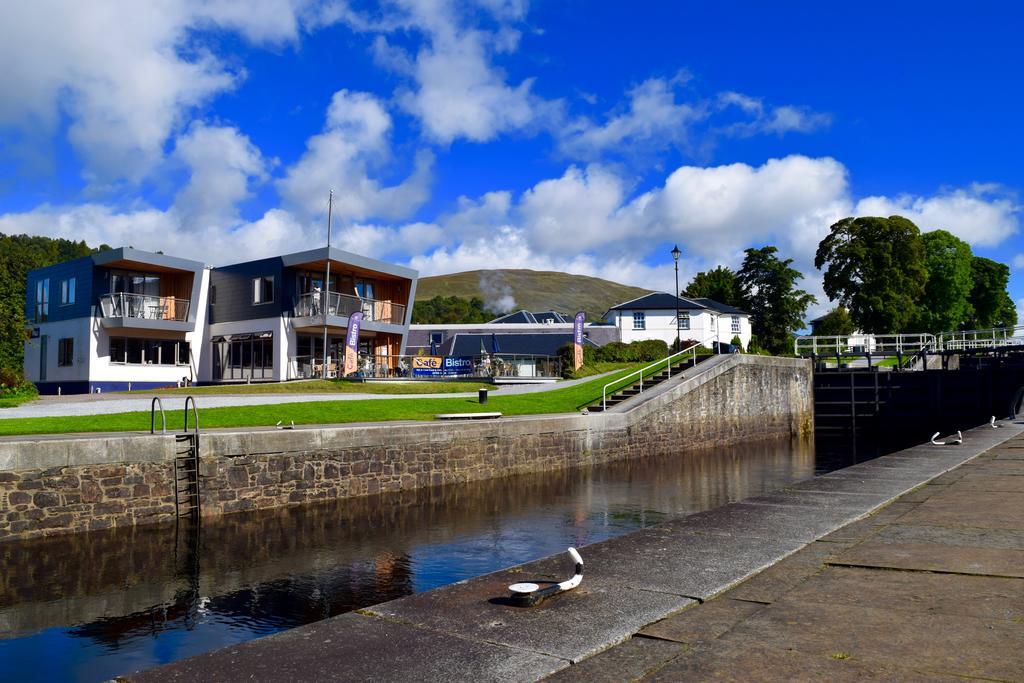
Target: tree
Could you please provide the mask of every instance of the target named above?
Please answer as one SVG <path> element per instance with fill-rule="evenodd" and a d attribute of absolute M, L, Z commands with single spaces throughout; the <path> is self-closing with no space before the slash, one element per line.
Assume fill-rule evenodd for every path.
<path fill-rule="evenodd" d="M 693 298 L 708 298 L 729 306 L 740 307 L 745 306 L 737 280 L 736 273 L 727 267 L 719 266 L 712 270 L 704 272 L 698 272 L 687 286 L 682 295 Z"/>
<path fill-rule="evenodd" d="M 812 323 L 812 334 L 823 336 L 846 336 L 852 334 L 856 328 L 846 308 L 839 306 L 830 311 L 826 314 Z"/>
<path fill-rule="evenodd" d="M 972 268 L 973 256 L 969 245 L 945 230 L 936 230 L 922 235 L 924 250 L 924 265 L 927 275 L 924 291 L 917 303 L 917 313 L 910 325 L 914 331 L 937 333 L 959 329 L 971 316 L 972 309 L 969 300 L 972 289 Z"/>
<path fill-rule="evenodd" d="M 781 260 L 776 255 L 777 247 L 767 246 L 760 249 L 746 249 L 744 261 L 737 275 L 737 282 L 747 309 L 753 312 L 752 331 L 757 337 L 762 348 L 777 354 L 791 352 L 793 331 L 803 326 L 803 318 L 809 305 L 816 302 L 816 297 L 796 288 L 796 282 L 804 277 L 800 272 L 790 267 L 792 259 Z"/>
<path fill-rule="evenodd" d="M 1011 327 L 1017 324 L 1017 314 L 1015 305 L 1007 290 L 1010 271 L 1007 265 L 983 257 L 973 256 L 971 263 L 972 286 L 968 299 L 974 315 L 965 322 L 964 327 L 968 329 L 985 329 L 995 327 Z"/>
<path fill-rule="evenodd" d="M 923 296 L 927 275 L 924 260 L 924 246 L 918 226 L 899 215 L 887 218 L 879 217 L 845 218 L 831 226 L 831 232 L 819 243 L 814 264 L 820 270 L 824 268 L 824 290 L 829 297 L 847 308 L 854 323 L 860 330 L 873 333 L 902 332 L 915 317 L 917 301 Z"/>
<path fill-rule="evenodd" d="M 414 303 L 412 322 L 419 324 L 485 323 L 499 316 L 495 313 L 486 309 L 482 299 L 475 297 L 467 300 L 456 296 L 443 297 L 439 295 L 431 299 L 418 301 Z"/>

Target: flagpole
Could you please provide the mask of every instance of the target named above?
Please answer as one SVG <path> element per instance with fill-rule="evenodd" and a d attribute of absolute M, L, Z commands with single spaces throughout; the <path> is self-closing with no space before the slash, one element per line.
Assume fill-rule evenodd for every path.
<path fill-rule="evenodd" d="M 327 260 L 325 281 L 323 287 L 323 300 L 321 303 L 323 307 L 323 354 L 322 379 L 327 379 L 328 375 L 328 313 L 330 298 L 330 292 L 329 288 L 330 278 L 330 268 L 331 264 L 330 259 L 333 196 L 333 190 L 330 190 L 329 199 L 327 229 Z"/>

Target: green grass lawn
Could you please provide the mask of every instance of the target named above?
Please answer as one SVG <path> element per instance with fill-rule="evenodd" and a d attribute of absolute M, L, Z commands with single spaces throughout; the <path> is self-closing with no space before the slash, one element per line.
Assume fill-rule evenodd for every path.
<path fill-rule="evenodd" d="M 227 427 L 272 426 L 278 422 L 302 424 L 337 424 L 355 422 L 406 420 L 431 420 L 437 413 L 482 412 L 497 411 L 507 415 L 543 414 L 573 412 L 600 399 L 602 388 L 607 382 L 628 374 L 645 364 L 637 364 L 612 376 L 597 379 L 571 387 L 536 393 L 491 397 L 488 404 L 480 405 L 475 398 L 386 399 L 292 403 L 272 405 L 201 409 L 200 399 L 200 424 L 203 429 Z M 149 411 L 106 415 L 8 419 L 0 420 L 0 435 L 134 431 L 149 431 L 150 417 Z"/>
<path fill-rule="evenodd" d="M 357 382 L 341 380 L 301 380 L 292 382 L 221 385 L 150 390 L 118 393 L 128 395 L 152 394 L 167 395 L 242 395 L 342 393 L 381 394 L 418 394 L 474 392 L 481 388 L 498 389 L 494 384 L 467 381 L 463 382 L 396 382 L 392 383 L 374 382 Z"/>

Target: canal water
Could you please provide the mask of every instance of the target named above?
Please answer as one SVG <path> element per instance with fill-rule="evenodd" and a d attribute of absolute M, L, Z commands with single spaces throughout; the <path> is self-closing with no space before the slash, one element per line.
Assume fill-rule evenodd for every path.
<path fill-rule="evenodd" d="M 262 636 L 555 553 L 761 493 L 879 454 L 877 450 L 855 455 L 798 442 L 774 441 L 571 470 L 230 516 L 204 522 L 199 534 L 177 531 L 172 524 L 0 544 L 0 680 L 99 681 Z"/>

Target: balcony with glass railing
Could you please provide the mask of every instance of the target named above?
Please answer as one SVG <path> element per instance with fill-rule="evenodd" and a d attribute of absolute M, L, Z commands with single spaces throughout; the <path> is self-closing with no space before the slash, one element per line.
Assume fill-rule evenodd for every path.
<path fill-rule="evenodd" d="M 125 293 L 114 293 L 105 295 L 100 298 L 100 308 L 104 318 L 137 321 L 159 321 L 182 322 L 187 321 L 190 301 L 186 299 L 179 299 L 174 297 Z"/>
<path fill-rule="evenodd" d="M 295 317 L 322 317 L 326 309 L 327 316 L 339 316 L 348 317 L 357 312 L 362 312 L 364 322 L 376 322 L 403 325 L 405 321 L 406 309 L 404 305 L 389 301 L 366 298 L 334 292 L 320 293 L 313 292 L 301 295 L 297 299 L 294 311 Z"/>

